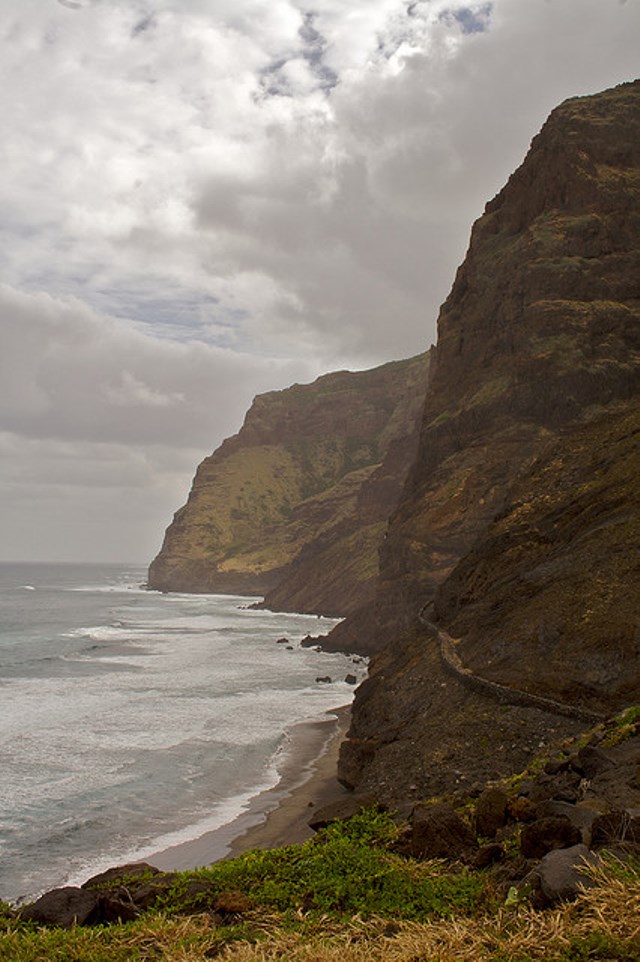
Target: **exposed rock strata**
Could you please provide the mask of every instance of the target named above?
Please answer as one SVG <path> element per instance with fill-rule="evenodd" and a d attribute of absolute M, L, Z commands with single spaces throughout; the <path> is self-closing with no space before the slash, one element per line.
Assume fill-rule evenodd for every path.
<path fill-rule="evenodd" d="M 371 600 L 378 571 L 378 549 L 389 514 L 396 503 L 417 445 L 417 421 L 423 402 L 429 366 L 429 354 L 362 372 L 329 374 L 308 385 L 300 385 L 256 397 L 241 430 L 199 466 L 187 504 L 177 512 L 149 573 L 149 587 L 162 590 L 267 594 L 265 605 L 276 609 L 344 615 Z"/>
<path fill-rule="evenodd" d="M 474 775 L 513 771 L 531 741 L 555 729 L 569 733 L 574 723 L 523 707 L 501 713 L 491 696 L 465 690 L 444 668 L 434 641 L 417 623 L 417 610 L 432 600 L 445 628 L 459 640 L 464 663 L 492 680 L 597 711 L 615 710 L 640 696 L 638 591 L 638 398 L 640 394 L 640 81 L 592 97 L 572 99 L 556 109 L 532 144 L 526 159 L 474 226 L 469 251 L 440 314 L 436 354 L 424 413 L 418 454 L 382 548 L 380 581 L 373 611 L 378 639 L 389 647 L 372 663 L 371 676 L 357 694 L 350 737 L 341 754 L 341 773 L 345 782 L 389 796 L 413 784 L 421 794 L 444 791 Z M 357 634 L 358 625 L 349 620 L 340 630 Z M 362 630 L 370 633 L 372 616 Z"/>

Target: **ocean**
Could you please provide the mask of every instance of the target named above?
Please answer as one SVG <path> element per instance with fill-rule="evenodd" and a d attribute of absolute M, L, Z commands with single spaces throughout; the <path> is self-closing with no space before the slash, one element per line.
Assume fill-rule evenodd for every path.
<path fill-rule="evenodd" d="M 16 564 L 0 565 L 0 898 L 16 902 L 64 884 L 76 884 L 106 867 L 148 855 L 227 824 L 243 812 L 253 797 L 276 784 L 290 729 L 302 720 L 322 718 L 328 710 L 350 702 L 354 688 L 343 680 L 349 672 L 362 677 L 365 665 L 344 655 L 320 652 L 298 645 L 303 636 L 324 634 L 337 622 L 330 618 L 249 610 L 256 598 L 213 595 L 163 594 L 144 590 L 145 569 L 137 566 Z M 329 675 L 332 684 L 315 680 Z"/>

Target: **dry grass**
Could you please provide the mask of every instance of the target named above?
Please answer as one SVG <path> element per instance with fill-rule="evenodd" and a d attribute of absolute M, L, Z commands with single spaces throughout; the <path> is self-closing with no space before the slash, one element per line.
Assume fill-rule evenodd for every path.
<path fill-rule="evenodd" d="M 489 917 L 424 923 L 390 923 L 386 921 L 361 922 L 356 918 L 348 928 L 327 922 L 316 934 L 278 931 L 258 944 L 237 943 L 229 946 L 218 956 L 224 962 L 374 962 L 489 962 L 496 959 L 501 961 L 568 959 L 567 950 L 578 941 L 598 935 L 611 944 L 617 942 L 624 945 L 627 959 L 640 957 L 640 876 L 632 880 L 618 876 L 615 864 L 591 870 L 595 886 L 584 891 L 576 902 L 542 912 L 523 907 L 515 911 L 503 910 Z M 589 954 L 589 958 L 604 958 L 599 954 Z"/>
<path fill-rule="evenodd" d="M 45 930 L 22 930 L 9 925 L 0 942 L 1 962 L 201 962 L 213 958 L 226 962 L 597 962 L 638 962 L 640 958 L 640 872 L 609 860 L 590 871 L 594 884 L 575 901 L 552 911 L 537 912 L 523 905 L 511 911 L 505 908 L 483 917 L 450 919 L 421 923 L 353 919 L 348 925 L 331 916 L 320 917 L 299 912 L 297 920 L 288 916 L 285 930 L 282 915 L 255 912 L 245 915 L 236 934 L 218 927 L 209 914 L 186 917 L 150 916 L 125 926 L 108 926 L 103 929 Z M 246 933 L 253 941 L 227 941 Z"/>

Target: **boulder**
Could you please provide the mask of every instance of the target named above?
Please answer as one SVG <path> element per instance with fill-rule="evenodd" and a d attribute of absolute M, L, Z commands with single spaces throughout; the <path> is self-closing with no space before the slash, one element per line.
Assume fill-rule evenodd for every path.
<path fill-rule="evenodd" d="M 126 922 L 135 919 L 139 914 L 139 908 L 131 901 L 124 901 L 119 898 L 115 898 L 108 895 L 99 895 L 98 900 L 97 913 L 95 922 L 101 924 L 108 924 Z"/>
<path fill-rule="evenodd" d="M 507 817 L 507 796 L 504 791 L 496 787 L 488 787 L 477 799 L 475 807 L 475 830 L 478 835 L 490 838 L 494 837 L 499 828 L 505 824 Z"/>
<path fill-rule="evenodd" d="M 579 893 L 581 887 L 587 887 L 593 883 L 585 870 L 586 866 L 596 864 L 599 857 L 590 852 L 585 845 L 579 844 L 568 848 L 549 852 L 532 872 L 525 881 L 532 885 L 534 903 L 541 907 L 549 906 L 557 902 L 574 899 Z"/>
<path fill-rule="evenodd" d="M 581 788 L 582 776 L 574 771 L 561 771 L 554 775 L 544 773 L 538 776 L 528 793 L 529 800 L 536 803 L 550 799 L 571 802 L 577 802 L 581 795 Z"/>
<path fill-rule="evenodd" d="M 544 767 L 544 773 L 550 775 L 555 775 L 568 770 L 571 766 L 571 760 L 568 758 L 551 760 L 546 763 Z"/>
<path fill-rule="evenodd" d="M 350 673 L 345 676 L 345 682 L 350 685 L 356 685 L 357 683 L 357 678 L 354 674 Z"/>
<path fill-rule="evenodd" d="M 523 795 L 509 798 L 507 808 L 508 814 L 514 821 L 527 823 L 535 820 L 537 816 L 537 806 L 528 798 Z"/>
<path fill-rule="evenodd" d="M 476 838 L 470 827 L 462 819 L 451 806 L 445 803 L 416 805 L 411 816 L 411 832 L 408 850 L 413 857 L 426 859 L 439 858 L 453 860 L 468 857 L 477 846 Z"/>
<path fill-rule="evenodd" d="M 572 768 L 583 777 L 590 780 L 614 767 L 615 763 L 603 750 L 595 746 L 588 745 L 581 748 L 575 757 L 572 761 Z"/>
<path fill-rule="evenodd" d="M 161 874 L 159 869 L 147 863 L 141 862 L 136 863 L 129 863 L 113 867 L 92 877 L 83 883 L 81 887 L 84 889 L 92 889 L 113 888 L 115 883 L 123 879 L 131 879 Z"/>
<path fill-rule="evenodd" d="M 320 676 L 315 679 L 316 683 L 327 684 L 333 683 L 332 682 L 332 678 L 329 676 Z"/>
<path fill-rule="evenodd" d="M 541 818 L 524 826 L 521 833 L 520 842 L 521 852 L 525 858 L 541 858 L 552 850 L 572 847 L 582 842 L 581 831 L 573 825 L 565 815 Z"/>
<path fill-rule="evenodd" d="M 478 850 L 471 864 L 473 869 L 483 869 L 503 859 L 504 851 L 501 844 L 494 842 L 481 846 Z"/>
<path fill-rule="evenodd" d="M 161 898 L 165 896 L 174 883 L 176 878 L 176 873 L 162 873 L 153 878 L 137 886 L 118 889 L 116 893 L 118 897 L 128 896 L 133 903 L 138 909 L 143 911 L 155 905 Z"/>
<path fill-rule="evenodd" d="M 21 919 L 47 926 L 55 926 L 63 928 L 70 928 L 76 925 L 88 925 L 95 924 L 98 920 L 98 896 L 94 893 L 78 887 L 68 886 L 49 891 L 42 896 L 33 903 L 22 908 L 20 914 Z"/>
<path fill-rule="evenodd" d="M 588 846 L 592 844 L 592 826 L 599 813 L 596 799 L 593 805 L 583 802 L 576 805 L 570 803 L 553 800 L 549 800 L 538 805 L 537 812 L 539 818 L 554 817 L 565 817 L 581 834 L 581 841 Z"/>

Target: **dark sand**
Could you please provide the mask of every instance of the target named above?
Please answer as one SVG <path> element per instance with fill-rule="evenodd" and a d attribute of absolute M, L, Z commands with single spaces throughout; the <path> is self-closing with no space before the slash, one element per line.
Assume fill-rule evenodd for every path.
<path fill-rule="evenodd" d="M 314 834 L 306 823 L 314 810 L 348 794 L 337 780 L 336 773 L 339 748 L 349 725 L 350 710 L 348 705 L 327 712 L 326 720 L 299 723 L 291 729 L 289 746 L 280 773 L 280 780 L 276 786 L 256 796 L 242 815 L 220 828 L 151 856 L 145 860 L 163 870 L 185 870 L 207 865 L 226 857 L 234 857 L 253 848 L 273 848 L 304 841 Z"/>

